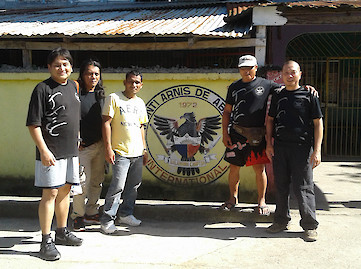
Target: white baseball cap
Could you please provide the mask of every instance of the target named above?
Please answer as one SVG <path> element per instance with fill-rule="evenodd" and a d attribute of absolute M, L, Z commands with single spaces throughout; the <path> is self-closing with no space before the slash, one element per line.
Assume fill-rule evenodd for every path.
<path fill-rule="evenodd" d="M 254 56 L 250 55 L 244 55 L 239 58 L 239 62 L 238 67 L 245 67 L 243 66 L 250 67 L 257 66 L 258 64 L 257 65 L 257 60 Z"/>

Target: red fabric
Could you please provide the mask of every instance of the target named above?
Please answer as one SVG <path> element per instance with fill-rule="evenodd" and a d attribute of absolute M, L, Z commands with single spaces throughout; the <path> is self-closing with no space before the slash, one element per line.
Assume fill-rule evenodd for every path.
<path fill-rule="evenodd" d="M 252 150 L 251 153 L 246 162 L 246 166 L 251 166 L 257 164 L 265 164 L 270 163 L 270 162 L 265 152 L 265 150 L 263 150 L 261 155 L 257 155 L 257 157 Z"/>

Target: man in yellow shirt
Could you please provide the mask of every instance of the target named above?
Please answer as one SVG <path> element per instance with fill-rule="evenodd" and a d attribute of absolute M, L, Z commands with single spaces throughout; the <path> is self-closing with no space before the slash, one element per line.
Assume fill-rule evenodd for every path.
<path fill-rule="evenodd" d="M 103 112 L 103 138 L 105 146 L 105 160 L 114 166 L 112 167 L 113 175 L 112 180 L 105 198 L 104 212 L 101 221 L 101 228 L 104 233 L 108 234 L 115 233 L 117 229 L 114 222 L 118 214 L 118 222 L 133 226 L 139 226 L 142 222 L 135 218 L 133 214 L 135 202 L 137 195 L 137 189 L 141 185 L 142 175 L 142 165 L 146 163 L 147 157 L 144 126 L 148 121 L 146 107 L 144 101 L 136 95 L 141 89 L 143 85 L 142 80 L 142 74 L 134 70 L 127 73 L 124 82 L 125 90 L 110 94 L 105 101 Z M 119 203 L 122 196 L 123 202 Z"/>

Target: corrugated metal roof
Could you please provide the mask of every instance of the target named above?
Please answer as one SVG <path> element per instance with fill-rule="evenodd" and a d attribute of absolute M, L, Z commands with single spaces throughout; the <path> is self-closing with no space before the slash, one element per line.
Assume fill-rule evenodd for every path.
<path fill-rule="evenodd" d="M 145 34 L 158 35 L 178 35 L 191 34 L 201 36 L 230 37 L 236 38 L 241 37 L 250 31 L 252 25 L 247 25 L 230 29 L 226 24 L 224 19 L 227 15 L 227 8 L 224 6 L 209 6 L 200 8 L 168 9 L 154 9 L 90 12 L 74 12 L 73 8 L 66 12 L 53 12 L 49 10 L 30 13 L 16 14 L 9 15 L 3 14 L 0 18 L 0 36 L 4 37 L 17 36 L 39 36 L 58 35 L 71 36 L 84 34 L 88 35 L 129 36 L 133 36 Z"/>
<path fill-rule="evenodd" d="M 286 3 L 287 6 L 292 7 L 308 7 L 312 8 L 323 7 L 334 8 L 338 8 L 342 6 L 348 6 L 353 8 L 357 8 L 361 7 L 361 1 L 359 0 L 329 0 L 327 1 L 321 0 L 317 1 L 290 1 Z"/>
<path fill-rule="evenodd" d="M 267 2 L 261 1 L 257 1 L 251 2 L 247 1 L 229 4 L 229 9 L 228 13 L 229 17 L 235 16 L 239 15 L 248 10 L 256 6 L 284 6 L 290 8 L 332 8 L 348 7 L 349 8 L 361 8 L 361 0 L 316 0 L 312 1 L 302 0 L 295 1 L 283 0 L 271 0 Z"/>

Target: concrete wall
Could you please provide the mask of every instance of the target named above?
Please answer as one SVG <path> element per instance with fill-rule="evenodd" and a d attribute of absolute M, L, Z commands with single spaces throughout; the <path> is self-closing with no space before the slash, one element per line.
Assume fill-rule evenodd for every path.
<path fill-rule="evenodd" d="M 144 85 L 139 95 L 147 104 L 149 121 L 155 128 L 154 115 L 177 119 L 179 126 L 185 122 L 180 117 L 186 113 L 193 112 L 198 123 L 201 118 L 212 116 L 221 117 L 228 85 L 239 77 L 238 73 L 219 74 L 215 73 L 203 74 L 199 73 L 191 74 L 162 73 L 158 74 L 145 73 L 143 79 Z M 156 129 L 148 127 L 147 134 L 147 145 L 151 157 L 147 165 L 144 169 L 144 182 L 149 182 L 155 185 L 161 184 L 166 185 L 174 192 L 185 192 L 192 188 L 201 188 L 207 185 L 219 185 L 226 186 L 228 182 L 228 165 L 223 159 L 224 148 L 221 135 L 221 128 L 215 130 L 216 134 L 212 134 L 213 140 L 203 145 L 209 151 L 201 153 L 197 147 L 192 147 L 190 142 L 184 138 L 179 144 L 188 145 L 188 154 L 194 157 L 194 161 L 181 161 L 181 149 L 169 153 L 163 146 L 170 146 L 170 141 Z M 0 141 L 1 152 L 0 159 L 0 178 L 18 178 L 32 183 L 34 174 L 35 147 L 25 125 L 26 116 L 31 93 L 36 84 L 48 77 L 48 73 L 0 73 L 0 119 L 2 126 Z M 122 80 L 126 74 L 120 73 L 104 73 L 103 78 L 107 94 L 119 90 L 123 90 Z M 256 188 L 253 169 L 245 167 L 241 171 L 241 181 L 240 188 L 244 191 L 255 192 Z M 179 166 L 188 166 L 196 169 L 189 175 L 178 170 Z M 77 74 L 72 74 L 72 79 L 77 78 Z"/>

